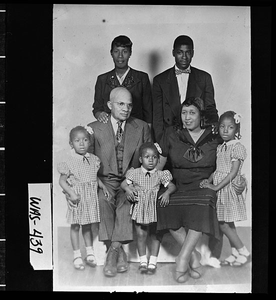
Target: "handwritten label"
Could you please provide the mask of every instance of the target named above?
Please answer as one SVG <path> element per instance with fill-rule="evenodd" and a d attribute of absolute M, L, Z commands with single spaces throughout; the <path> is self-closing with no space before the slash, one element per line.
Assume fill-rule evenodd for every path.
<path fill-rule="evenodd" d="M 30 262 L 35 270 L 39 270 L 52 269 L 52 235 L 51 200 L 51 184 L 28 184 L 29 196 L 29 235 L 30 257 Z"/>

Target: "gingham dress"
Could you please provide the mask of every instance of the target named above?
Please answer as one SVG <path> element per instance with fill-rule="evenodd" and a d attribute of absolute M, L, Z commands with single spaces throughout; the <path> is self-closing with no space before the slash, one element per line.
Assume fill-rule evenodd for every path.
<path fill-rule="evenodd" d="M 240 160 L 241 162 L 237 175 L 230 183 L 218 191 L 217 196 L 217 212 L 218 220 L 228 222 L 242 221 L 247 219 L 245 201 L 243 195 L 237 195 L 231 183 L 238 183 L 240 182 L 241 171 L 243 163 L 247 155 L 245 147 L 237 140 L 233 140 L 218 146 L 217 151 L 217 163 L 216 161 L 217 168 L 214 173 L 213 180 L 214 185 L 219 184 L 229 173 L 231 169 L 231 163 L 236 160 Z"/>
<path fill-rule="evenodd" d="M 100 167 L 100 159 L 96 156 L 92 154 L 87 153 L 84 157 L 71 151 L 70 155 L 67 156 L 63 162 L 58 163 L 57 168 L 60 174 L 64 174 L 67 175 L 67 182 L 75 192 L 75 193 L 80 195 L 81 199 L 77 206 L 73 208 L 68 205 L 67 216 L 66 214 L 68 224 L 78 224 L 83 225 L 100 222 L 100 218 L 98 198 L 97 190 L 98 186 L 97 179 L 97 173 Z"/>
<path fill-rule="evenodd" d="M 166 187 L 172 179 L 171 173 L 167 170 L 163 171 L 155 169 L 150 175 L 151 176 L 146 175 L 146 170 L 141 167 L 136 169 L 132 168 L 126 173 L 126 179 L 128 183 L 132 183 L 138 191 L 137 198 L 138 202 L 132 205 L 131 208 L 132 219 L 137 223 L 146 225 L 157 221 L 156 203 L 157 199 L 157 194 L 160 188 L 161 183 Z"/>

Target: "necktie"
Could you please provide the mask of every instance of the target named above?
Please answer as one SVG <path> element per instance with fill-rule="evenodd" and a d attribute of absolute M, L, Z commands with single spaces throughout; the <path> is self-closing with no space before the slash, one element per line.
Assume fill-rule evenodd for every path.
<path fill-rule="evenodd" d="M 83 156 L 83 162 L 88 161 L 86 162 L 90 165 L 88 158 L 85 156 Z"/>
<path fill-rule="evenodd" d="M 224 149 L 225 152 L 227 149 L 227 144 L 224 142 L 221 147 L 221 153 Z"/>
<path fill-rule="evenodd" d="M 180 69 L 175 69 L 175 74 L 178 75 L 179 75 L 183 73 L 191 73 L 191 70 L 189 69 L 182 70 Z"/>
<path fill-rule="evenodd" d="M 150 172 L 146 172 L 146 175 L 144 176 L 149 176 L 150 177 L 151 176 Z"/>
<path fill-rule="evenodd" d="M 117 122 L 118 126 L 117 132 L 116 134 L 116 138 L 119 144 L 121 141 L 123 136 L 122 123 L 123 122 L 119 121 Z"/>

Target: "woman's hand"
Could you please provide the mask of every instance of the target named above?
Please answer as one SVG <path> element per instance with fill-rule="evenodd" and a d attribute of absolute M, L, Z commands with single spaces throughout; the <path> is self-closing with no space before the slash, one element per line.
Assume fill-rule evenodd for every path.
<path fill-rule="evenodd" d="M 169 203 L 169 194 L 166 190 L 165 192 L 158 197 L 158 198 L 160 201 L 160 206 L 163 207 L 167 206 Z"/>
<path fill-rule="evenodd" d="M 209 181 L 205 179 L 203 184 L 203 180 L 200 184 L 200 188 L 208 188 L 212 190 L 217 191 L 217 186 L 212 184 L 213 183 L 209 183 Z"/>
<path fill-rule="evenodd" d="M 207 186 L 209 183 L 208 179 L 205 179 L 201 181 L 200 184 L 200 188 L 207 188 Z"/>
<path fill-rule="evenodd" d="M 232 185 L 237 195 L 238 195 L 242 194 L 247 185 L 246 180 L 243 176 L 240 176 L 240 182 L 238 183 L 232 182 Z"/>
<path fill-rule="evenodd" d="M 108 114 L 106 112 L 102 112 L 98 115 L 97 119 L 99 122 L 106 123 L 108 122 Z"/>

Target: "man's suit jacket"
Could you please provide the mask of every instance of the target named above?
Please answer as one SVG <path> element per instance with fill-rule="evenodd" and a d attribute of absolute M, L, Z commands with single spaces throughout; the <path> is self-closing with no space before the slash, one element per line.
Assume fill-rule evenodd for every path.
<path fill-rule="evenodd" d="M 149 74 L 139 71 L 130 68 L 129 72 L 124 80 L 122 85 L 130 91 L 132 95 L 133 109 L 130 115 L 139 119 L 143 120 L 148 123 L 152 123 L 152 102 L 151 87 L 148 75 Z M 99 111 L 104 111 L 110 114 L 110 109 L 108 108 L 107 103 L 110 99 L 109 98 L 111 90 L 116 87 L 121 86 L 118 80 L 114 68 L 113 70 L 103 74 L 99 75 L 96 82 L 95 89 L 93 108 L 93 112 L 94 116 Z"/>
<path fill-rule="evenodd" d="M 180 96 L 177 79 L 175 73 L 175 66 L 154 77 L 153 82 L 153 128 L 156 141 L 159 142 L 161 138 L 165 128 L 172 125 L 179 124 L 181 115 L 180 108 L 181 104 L 180 100 Z M 191 72 L 189 76 L 186 95 L 186 98 L 191 97 L 199 97 L 204 100 L 207 122 L 210 123 L 214 123 L 218 121 L 218 116 L 214 96 L 214 89 L 211 76 L 210 74 L 202 70 L 200 70 L 191 66 Z"/>
<path fill-rule="evenodd" d="M 97 121 L 87 124 L 94 130 L 92 145 L 89 151 L 99 157 L 101 161 L 101 166 L 98 172 L 98 176 L 104 181 L 114 177 L 118 176 L 118 171 L 115 146 L 115 134 L 109 117 L 108 123 L 102 123 Z M 124 130 L 124 142 L 123 165 L 123 177 L 128 169 L 132 167 L 136 168 L 140 166 L 139 157 L 139 148 L 142 144 L 151 140 L 151 136 L 148 124 L 140 119 L 130 117 L 126 122 Z"/>

